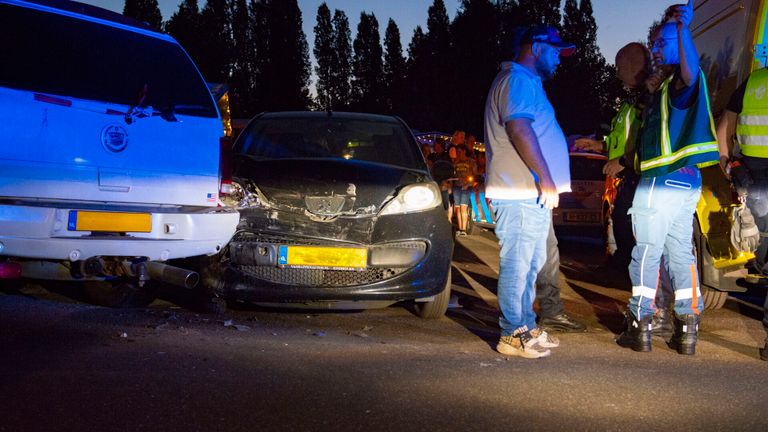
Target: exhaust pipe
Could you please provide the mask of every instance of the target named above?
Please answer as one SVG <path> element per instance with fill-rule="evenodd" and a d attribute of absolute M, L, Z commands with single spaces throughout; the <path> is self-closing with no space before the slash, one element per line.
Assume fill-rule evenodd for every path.
<path fill-rule="evenodd" d="M 150 278 L 162 281 L 174 285 L 190 289 L 194 288 L 198 283 L 200 278 L 197 272 L 192 271 L 169 265 L 158 262 L 151 261 L 144 263 L 148 272 Z"/>

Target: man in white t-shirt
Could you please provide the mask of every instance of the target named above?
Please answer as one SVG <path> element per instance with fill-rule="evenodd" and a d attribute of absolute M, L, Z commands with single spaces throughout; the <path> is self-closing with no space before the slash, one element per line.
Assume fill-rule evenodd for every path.
<path fill-rule="evenodd" d="M 551 348 L 558 347 L 559 341 L 537 326 L 533 308 L 536 278 L 546 259 L 546 242 L 551 222 L 551 210 L 558 205 L 560 193 L 570 192 L 570 174 L 568 145 L 543 88 L 542 81 L 551 78 L 560 62 L 559 57 L 573 54 L 575 46 L 562 41 L 554 28 L 540 25 L 518 31 L 516 44 L 518 52 L 514 62 L 504 62 L 490 89 L 485 106 L 485 138 L 487 153 L 486 196 L 491 200 L 496 216 L 496 232 L 500 245 L 500 272 L 498 284 L 501 336 L 496 350 L 503 354 L 532 358 L 548 356 Z"/>

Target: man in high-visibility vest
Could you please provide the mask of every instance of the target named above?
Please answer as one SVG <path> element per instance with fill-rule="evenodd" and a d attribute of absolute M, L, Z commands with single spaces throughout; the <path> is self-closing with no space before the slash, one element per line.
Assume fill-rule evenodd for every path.
<path fill-rule="evenodd" d="M 575 141 L 575 149 L 601 152 L 608 151 L 608 160 L 602 172 L 614 179 L 619 179 L 611 216 L 616 244 L 616 249 L 610 264 L 626 270 L 631 262 L 631 253 L 635 245 L 635 241 L 631 218 L 628 212 L 631 206 L 639 178 L 636 165 L 636 141 L 641 121 L 641 113 L 648 102 L 651 94 L 655 93 L 660 82 L 651 75 L 650 52 L 643 44 L 632 42 L 621 48 L 617 53 L 615 60 L 617 77 L 626 89 L 633 93 L 631 97 L 624 101 L 611 123 L 611 132 L 602 140 L 581 137 Z M 652 329 L 654 334 L 665 335 L 671 334 L 671 320 L 668 308 L 672 299 L 672 291 L 666 266 L 662 266 L 660 277 L 661 289 L 658 290 L 655 304 L 658 308 L 652 320 Z"/>
<path fill-rule="evenodd" d="M 617 247 L 613 262 L 626 268 L 631 260 L 631 251 L 635 244 L 630 219 L 627 213 L 630 206 L 638 180 L 634 165 L 634 156 L 635 142 L 640 122 L 639 117 L 642 101 L 638 101 L 639 93 L 623 102 L 617 114 L 612 120 L 610 133 L 602 140 L 587 138 L 580 138 L 575 141 L 575 149 L 603 152 L 608 151 L 608 161 L 604 167 L 603 173 L 613 178 L 620 178 L 612 214 L 613 229 Z M 641 43 L 633 42 L 621 48 L 616 55 L 617 76 L 625 88 L 636 93 L 645 82 L 650 74 L 650 56 L 646 48 Z"/>
<path fill-rule="evenodd" d="M 764 68 L 753 71 L 750 77 L 733 94 L 718 123 L 717 132 L 720 155 L 720 165 L 727 177 L 732 177 L 746 189 L 747 195 L 746 203 L 754 218 L 760 233 L 760 241 L 756 251 L 755 268 L 764 275 L 768 274 L 768 264 L 766 260 L 768 253 L 768 178 L 768 69 Z M 735 153 L 732 147 L 734 134 L 736 137 L 741 155 L 738 164 L 746 170 L 743 174 L 731 171 L 728 165 Z M 768 296 L 764 305 L 765 312 L 762 324 L 768 333 Z M 768 337 L 767 335 L 764 348 L 760 350 L 761 358 L 768 361 Z"/>
<path fill-rule="evenodd" d="M 666 258 L 675 294 L 674 330 L 669 345 L 679 354 L 694 355 L 700 316 L 703 309 L 695 258 L 692 250 L 693 218 L 701 193 L 701 177 L 699 167 L 717 164 L 718 154 L 713 121 L 709 105 L 706 84 L 689 28 L 693 15 L 693 0 L 689 0 L 687 5 L 674 6 L 671 11 L 672 18 L 654 29 L 651 38 L 653 60 L 656 64 L 670 72 L 646 108 L 638 138 L 638 158 L 641 175 L 630 210 L 636 239 L 629 270 L 633 288 L 626 315 L 626 329 L 617 338 L 618 345 L 638 351 L 651 351 L 651 320 L 654 313 L 659 271 L 662 255 Z"/>

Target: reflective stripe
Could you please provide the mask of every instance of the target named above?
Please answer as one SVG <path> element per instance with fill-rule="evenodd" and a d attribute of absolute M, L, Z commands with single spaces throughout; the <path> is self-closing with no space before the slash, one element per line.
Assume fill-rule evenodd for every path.
<path fill-rule="evenodd" d="M 632 296 L 635 297 L 639 296 L 647 298 L 654 299 L 656 295 L 656 289 L 648 287 L 642 286 L 633 286 L 632 291 Z"/>
<path fill-rule="evenodd" d="M 679 289 L 675 291 L 675 300 L 686 300 L 694 298 L 694 292 L 693 288 L 687 288 L 683 289 Z M 697 286 L 696 291 L 696 298 L 700 298 L 701 294 L 699 289 Z M 634 294 L 634 287 L 633 292 Z"/>
<path fill-rule="evenodd" d="M 669 133 L 669 96 L 668 87 L 674 76 L 674 74 L 664 81 L 661 87 L 661 138 L 661 153 L 663 157 L 672 153 L 671 146 L 671 141 Z M 641 162 L 641 171 L 643 165 Z"/>
<path fill-rule="evenodd" d="M 743 147 L 743 145 L 752 145 L 763 146 L 768 145 L 768 135 L 764 136 L 743 136 L 743 141 L 740 136 L 740 143 Z"/>
<path fill-rule="evenodd" d="M 627 141 L 629 141 L 631 128 L 632 117 L 633 113 L 633 109 L 630 107 L 627 111 L 625 118 L 624 126 L 625 130 L 625 140 L 624 138 L 625 146 Z"/>
<path fill-rule="evenodd" d="M 738 118 L 738 125 L 757 126 L 761 126 L 768 125 L 768 115 L 744 115 L 742 111 L 742 113 Z"/>
<path fill-rule="evenodd" d="M 703 143 L 686 147 L 673 154 L 660 157 L 643 162 L 641 162 L 641 170 L 643 171 L 654 168 L 671 164 L 685 157 L 707 152 L 718 151 L 717 142 L 710 142 L 708 143 Z"/>

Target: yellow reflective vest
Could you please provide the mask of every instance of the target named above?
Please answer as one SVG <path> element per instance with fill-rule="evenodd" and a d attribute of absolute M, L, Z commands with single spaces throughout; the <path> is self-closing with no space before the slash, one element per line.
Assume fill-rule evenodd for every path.
<path fill-rule="evenodd" d="M 768 158 L 768 69 L 764 68 L 753 72 L 748 80 L 744 95 L 742 112 L 739 114 L 736 131 L 742 154 L 746 156 L 762 158 Z"/>
<path fill-rule="evenodd" d="M 618 114 L 612 119 L 611 132 L 604 138 L 606 145 L 609 159 L 615 159 L 624 155 L 627 143 L 631 140 L 635 139 L 638 127 L 637 119 L 639 111 L 632 103 L 624 102 L 620 108 Z"/>

